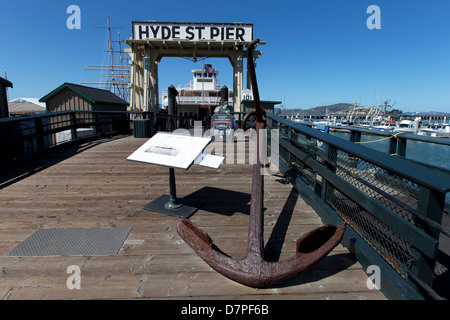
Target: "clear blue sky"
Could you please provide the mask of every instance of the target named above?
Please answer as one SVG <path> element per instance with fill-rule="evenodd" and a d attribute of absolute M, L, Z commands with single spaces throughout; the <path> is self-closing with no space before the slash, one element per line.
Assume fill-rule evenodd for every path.
<path fill-rule="evenodd" d="M 97 81 L 97 73 L 82 70 L 88 64 L 104 64 L 106 31 L 93 27 L 106 25 L 108 12 L 113 26 L 122 26 L 121 38 L 131 37 L 131 21 L 136 20 L 203 22 L 245 22 L 254 24 L 254 36 L 268 43 L 258 48 L 264 52 L 258 61 L 257 73 L 261 99 L 284 100 L 287 108 L 307 108 L 335 103 L 361 101 L 362 105 L 370 106 L 387 98 L 397 102 L 395 107 L 406 111 L 435 111 L 450 112 L 450 0 L 349 0 L 243 1 L 228 0 L 166 1 L 155 0 L 137 1 L 72 0 L 46 1 L 17 0 L 2 1 L 0 13 L 0 75 L 4 76 L 4 70 L 15 86 L 9 93 L 9 98 L 24 97 L 42 97 L 64 82 Z M 160 67 L 160 88 L 188 84 L 191 78 L 190 70 L 201 65 L 179 58 L 163 58 Z M 232 68 L 227 59 L 208 59 L 220 72 L 219 78 L 222 84 L 232 87 Z M 73 4 L 81 7 L 81 30 L 70 30 L 66 27 L 67 7 Z M 372 3 L 381 8 L 381 29 L 369 30 L 365 24 L 371 14 L 365 12 Z"/>

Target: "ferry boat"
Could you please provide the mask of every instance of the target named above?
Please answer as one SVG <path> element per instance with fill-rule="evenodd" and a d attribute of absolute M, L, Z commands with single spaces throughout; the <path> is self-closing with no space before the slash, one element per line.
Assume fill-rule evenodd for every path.
<path fill-rule="evenodd" d="M 176 88 L 178 92 L 177 100 L 178 106 L 177 105 L 176 115 L 196 118 L 200 120 L 207 118 L 213 115 L 216 108 L 221 106 L 221 89 L 224 88 L 220 86 L 218 80 L 219 71 L 213 68 L 211 64 L 205 64 L 202 69 L 195 69 L 191 71 L 193 77 L 189 86 Z M 227 108 L 233 111 L 233 90 L 225 87 L 227 90 L 228 102 Z M 162 94 L 162 108 L 166 109 L 168 105 L 168 93 L 166 89 Z"/>

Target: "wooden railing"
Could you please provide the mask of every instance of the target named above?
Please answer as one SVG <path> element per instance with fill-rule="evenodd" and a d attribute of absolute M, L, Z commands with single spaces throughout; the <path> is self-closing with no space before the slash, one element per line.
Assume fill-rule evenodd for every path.
<path fill-rule="evenodd" d="M 20 161 L 38 156 L 67 143 L 71 143 L 85 139 L 94 139 L 117 134 L 131 134 L 130 117 L 131 113 L 123 112 L 93 111 L 67 111 L 65 112 L 46 113 L 40 115 L 0 119 L 0 164 L 2 168 Z"/>

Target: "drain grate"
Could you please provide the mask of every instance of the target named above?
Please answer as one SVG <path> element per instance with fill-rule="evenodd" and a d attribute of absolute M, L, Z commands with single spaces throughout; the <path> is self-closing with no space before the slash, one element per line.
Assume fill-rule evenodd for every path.
<path fill-rule="evenodd" d="M 36 231 L 7 254 L 7 256 L 83 256 L 116 255 L 119 251 L 132 229 L 133 228 L 75 228 L 53 229 L 40 229 Z"/>

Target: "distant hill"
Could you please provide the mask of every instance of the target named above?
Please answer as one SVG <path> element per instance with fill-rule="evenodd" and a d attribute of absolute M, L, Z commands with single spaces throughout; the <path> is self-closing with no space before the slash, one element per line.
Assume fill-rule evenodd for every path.
<path fill-rule="evenodd" d="M 304 109 L 297 108 L 293 109 L 287 108 L 282 110 L 279 108 L 275 108 L 274 112 L 276 115 L 279 111 L 283 115 L 287 116 L 294 115 L 304 116 L 309 115 L 313 116 L 326 115 L 327 111 L 331 115 L 334 113 L 345 113 L 345 111 L 349 111 L 353 104 L 347 103 L 338 103 L 331 105 L 323 106 L 319 106 L 314 108 Z M 398 109 L 394 109 L 387 112 L 391 115 L 396 115 L 401 114 L 405 116 L 420 116 L 424 117 L 435 116 L 446 116 L 450 117 L 450 113 L 442 112 L 431 111 L 427 112 L 404 112 Z M 361 112 L 365 113 L 369 111 L 370 107 L 359 106 L 358 109 Z"/>
<path fill-rule="evenodd" d="M 353 104 L 347 103 L 339 103 L 335 104 L 326 106 L 319 106 L 314 108 L 306 109 L 283 109 L 282 111 L 282 115 L 295 115 L 297 114 L 301 116 L 304 115 L 325 115 L 327 112 L 330 113 L 342 112 L 350 109 Z M 277 110 L 274 111 L 277 112 Z"/>

